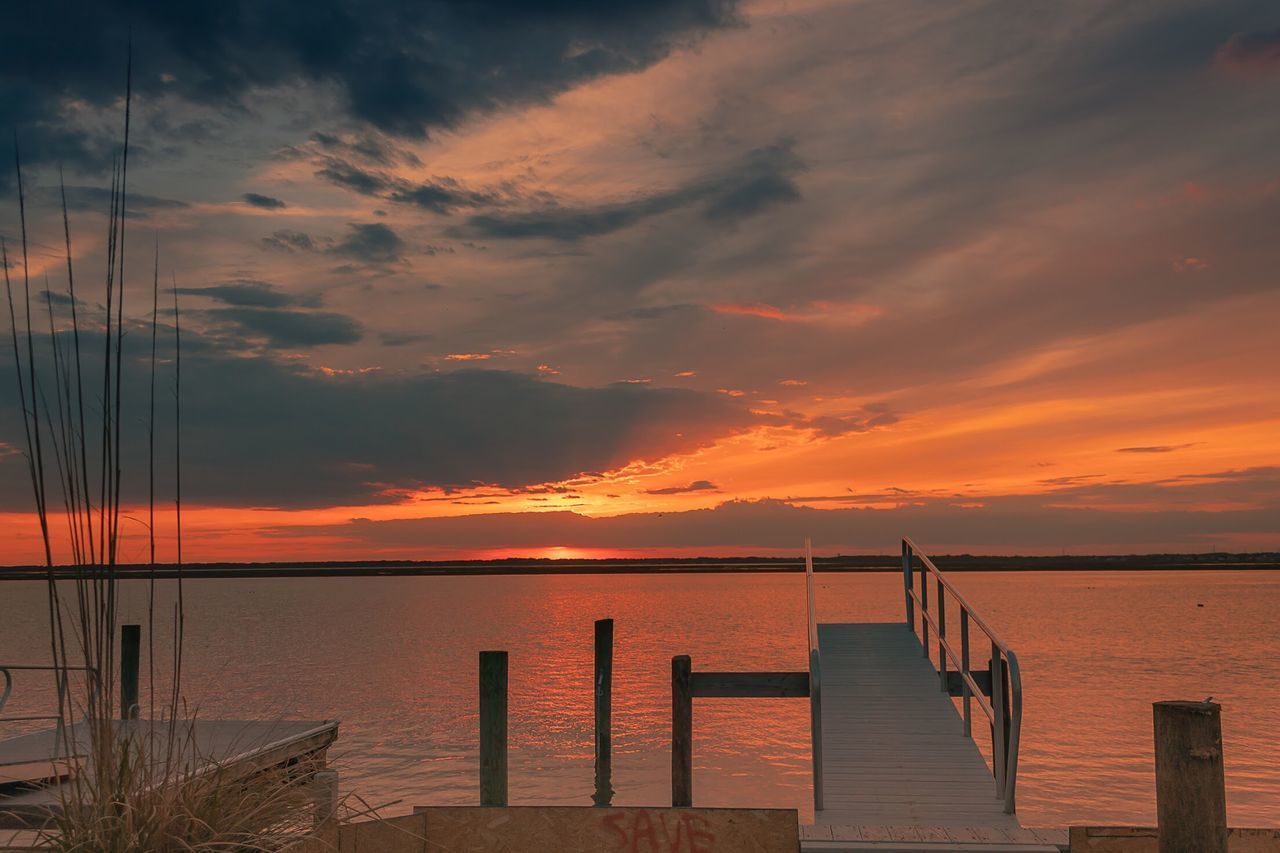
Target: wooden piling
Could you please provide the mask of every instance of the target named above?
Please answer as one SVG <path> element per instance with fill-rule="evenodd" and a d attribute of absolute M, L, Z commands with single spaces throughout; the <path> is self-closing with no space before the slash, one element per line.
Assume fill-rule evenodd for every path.
<path fill-rule="evenodd" d="M 508 653 L 504 651 L 482 651 L 479 656 L 480 744 L 480 800 L 482 806 L 506 806 L 508 798 Z"/>
<path fill-rule="evenodd" d="M 611 783 L 611 705 L 613 654 L 613 635 L 614 623 L 612 619 L 604 619 L 595 621 L 594 640 L 595 663 L 594 676 L 595 790 L 592 803 L 597 806 L 609 806 L 614 792 Z"/>
<path fill-rule="evenodd" d="M 318 829 L 335 818 L 339 800 L 338 775 L 337 771 L 330 769 L 322 769 L 314 772 L 311 783 L 314 807 L 314 826 Z"/>
<path fill-rule="evenodd" d="M 673 707 L 672 730 L 672 807 L 692 807 L 692 717 L 691 658 L 685 654 L 672 658 L 672 685 Z"/>
<path fill-rule="evenodd" d="M 138 719 L 140 715 L 139 696 L 139 685 L 141 626 L 137 624 L 126 624 L 121 626 L 120 679 L 120 715 L 122 720 L 131 720 Z"/>
<path fill-rule="evenodd" d="M 1209 701 L 1162 701 L 1153 704 L 1158 841 L 1159 853 L 1180 853 L 1187 850 L 1202 853 L 1227 853 L 1227 834 L 1224 766 L 1221 736 L 1220 705 Z"/>

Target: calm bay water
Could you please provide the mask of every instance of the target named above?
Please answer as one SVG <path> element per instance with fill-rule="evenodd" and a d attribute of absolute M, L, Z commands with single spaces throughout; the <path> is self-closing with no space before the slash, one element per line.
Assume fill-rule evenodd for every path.
<path fill-rule="evenodd" d="M 204 718 L 341 718 L 341 738 L 330 753 L 347 789 L 394 814 L 415 805 L 477 802 L 476 663 L 480 649 L 510 651 L 510 795 L 513 803 L 589 804 L 592 787 L 592 622 L 605 616 L 616 619 L 614 695 L 614 784 L 620 805 L 669 802 L 670 657 L 690 653 L 696 669 L 805 669 L 806 661 L 804 581 L 801 575 L 673 575 L 204 580 L 187 582 L 186 696 Z M 1024 825 L 1059 826 L 1075 823 L 1153 823 L 1151 701 L 1212 697 L 1222 703 L 1230 822 L 1242 826 L 1280 823 L 1280 630 L 1280 572 L 1179 572 L 965 573 L 952 579 L 1021 657 L 1026 698 L 1018 810 Z M 695 708 L 695 803 L 706 805 L 795 807 L 811 815 L 807 700 L 699 700 Z M 820 621 L 901 621 L 901 576 L 892 573 L 818 575 Z M 0 582 L 0 661 L 49 660 L 44 584 Z M 33 713 L 51 694 L 29 675 L 22 680 L 5 714 Z M 122 621 L 146 621 L 147 584 L 128 581 L 122 596 Z M 168 648 L 157 639 L 157 665 L 163 670 Z M 160 610 L 166 613 L 172 582 L 164 582 Z"/>

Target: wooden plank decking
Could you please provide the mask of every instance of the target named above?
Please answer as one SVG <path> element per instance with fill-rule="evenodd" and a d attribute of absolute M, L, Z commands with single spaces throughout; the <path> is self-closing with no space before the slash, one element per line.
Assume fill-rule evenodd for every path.
<path fill-rule="evenodd" d="M 816 825 L 801 827 L 801 846 L 805 853 L 867 851 L 898 853 L 928 851 L 982 851 L 986 853 L 1057 853 L 1065 842 L 1065 833 L 1023 829 L 1014 815 L 1006 814 L 991 771 L 974 741 L 963 735 L 962 719 L 948 695 L 941 690 L 937 672 L 922 654 L 921 643 L 906 623 L 820 624 L 817 629 L 822 668 L 821 741 L 824 807 L 815 813 Z"/>
<path fill-rule="evenodd" d="M 822 741 L 825 806 L 815 817 L 819 825 L 958 827 L 1018 830 L 1017 818 L 1004 812 L 992 775 L 974 742 L 963 735 L 961 719 L 948 695 L 940 690 L 937 672 L 922 655 L 920 642 L 905 623 L 820 624 L 818 630 L 822 659 Z"/>

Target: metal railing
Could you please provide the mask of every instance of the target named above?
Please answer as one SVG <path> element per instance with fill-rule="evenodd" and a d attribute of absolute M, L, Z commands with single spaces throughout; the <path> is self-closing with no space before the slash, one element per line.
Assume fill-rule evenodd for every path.
<path fill-rule="evenodd" d="M 821 665 L 815 600 L 815 584 L 811 542 L 805 539 L 805 559 L 809 662 L 809 694 L 811 709 L 811 721 L 813 792 L 815 812 L 824 809 L 823 783 L 821 687 Z"/>
<path fill-rule="evenodd" d="M 992 734 L 992 768 L 997 794 L 1003 801 L 1005 813 L 1013 814 L 1016 809 L 1016 786 L 1023 699 L 1022 684 L 1017 656 L 986 623 L 925 553 L 910 538 L 902 539 L 902 562 L 906 619 L 912 631 L 916 631 L 915 610 L 920 610 L 920 636 L 923 655 L 931 659 L 930 629 L 936 639 L 940 690 L 961 698 L 964 736 L 972 738 L 972 704 L 976 703 L 989 720 Z M 970 625 L 980 630 L 990 644 L 989 669 L 971 668 Z M 946 609 L 948 593 L 958 606 L 960 617 L 960 649 L 958 654 L 947 632 Z M 930 607 L 929 576 L 935 579 L 936 596 L 934 606 Z M 915 583 L 917 563 L 919 567 L 919 587 Z"/>
<path fill-rule="evenodd" d="M 59 735 L 65 726 L 65 715 L 68 705 L 69 683 L 69 673 L 74 671 L 85 672 L 89 679 L 96 681 L 98 677 L 97 669 L 89 666 L 21 664 L 0 663 L 0 677 L 3 677 L 3 688 L 0 692 L 0 711 L 3 710 L 14 690 L 13 671 L 39 671 L 56 673 L 55 686 L 57 693 L 59 713 L 53 714 L 0 717 L 0 723 L 47 721 L 54 721 Z"/>

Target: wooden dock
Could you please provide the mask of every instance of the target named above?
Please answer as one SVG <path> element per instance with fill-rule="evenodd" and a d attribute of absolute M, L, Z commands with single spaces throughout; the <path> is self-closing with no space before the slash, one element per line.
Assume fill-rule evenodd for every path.
<path fill-rule="evenodd" d="M 1056 853 L 1066 841 L 1065 833 L 1022 828 L 1015 814 L 1015 791 L 1021 716 L 1021 681 L 1016 656 L 911 540 L 902 541 L 905 618 L 903 622 L 819 624 L 817 620 L 811 558 L 807 558 L 809 578 L 810 693 L 813 727 L 815 824 L 801 828 L 804 851 L 1001 851 L 1007 853 Z M 975 730 L 990 737 L 992 760 L 990 767 L 974 738 Z M 949 595 L 951 612 L 960 614 L 960 625 L 946 625 Z M 975 728 L 975 706 L 984 718 Z"/>
<path fill-rule="evenodd" d="M 1016 816 L 1005 813 L 993 776 L 974 741 L 963 734 L 962 721 L 948 694 L 940 691 L 938 674 L 921 652 L 920 643 L 904 623 L 868 623 L 860 624 L 824 624 L 819 627 L 823 669 L 822 742 L 826 807 L 816 815 L 820 823 L 838 824 L 1018 827 Z"/>
<path fill-rule="evenodd" d="M 195 720 L 180 723 L 175 743 L 181 752 L 180 764 L 190 767 L 193 775 L 215 766 L 223 772 L 247 775 L 273 767 L 288 765 L 307 759 L 322 767 L 327 749 L 337 737 L 338 721 Z M 64 794 L 56 783 L 37 786 L 13 785 L 0 789 L 0 829 L 21 829 L 42 824 L 60 809 Z M 41 731 L 0 741 L 0 767 L 47 764 L 66 752 L 66 742 L 84 746 L 89 738 L 81 723 L 62 734 L 67 740 L 59 744 L 57 729 Z M 162 744 L 168 736 L 168 723 L 143 720 L 121 720 L 114 723 L 119 736 L 137 738 L 155 737 Z M 91 759 L 83 756 L 80 760 L 87 771 Z"/>

